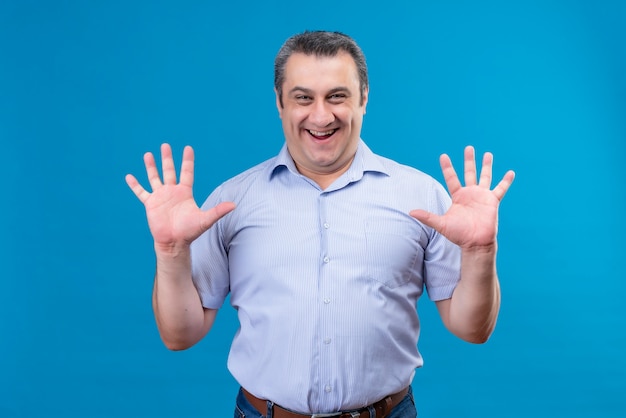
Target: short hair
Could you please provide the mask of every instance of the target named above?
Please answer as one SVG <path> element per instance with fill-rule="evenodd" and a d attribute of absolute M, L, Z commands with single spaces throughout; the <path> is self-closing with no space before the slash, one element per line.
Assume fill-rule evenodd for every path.
<path fill-rule="evenodd" d="M 286 63 L 290 56 L 295 53 L 302 53 L 319 57 L 333 57 L 342 51 L 349 53 L 355 62 L 359 78 L 361 97 L 361 104 L 363 104 L 364 96 L 365 92 L 368 87 L 368 75 L 365 57 L 361 49 L 355 41 L 350 37 L 340 32 L 320 31 L 306 31 L 302 33 L 294 35 L 286 40 L 276 56 L 274 64 L 274 83 L 281 107 L 283 107 L 282 89 L 285 77 L 285 69 Z"/>

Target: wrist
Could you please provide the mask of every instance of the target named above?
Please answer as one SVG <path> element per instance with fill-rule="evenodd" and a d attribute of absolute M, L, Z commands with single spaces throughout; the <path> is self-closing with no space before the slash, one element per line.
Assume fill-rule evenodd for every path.
<path fill-rule="evenodd" d="M 491 272 L 495 271 L 497 244 L 486 246 L 482 246 L 462 247 L 461 253 L 462 267 L 467 270 L 482 272 L 480 276 L 487 272 Z"/>
<path fill-rule="evenodd" d="M 495 242 L 489 244 L 471 245 L 467 245 L 461 246 L 461 250 L 463 254 L 479 256 L 494 256 L 497 252 L 497 242 L 493 241 Z"/>
<path fill-rule="evenodd" d="M 187 258 L 190 253 L 190 245 L 186 243 L 177 243 L 173 242 L 167 243 L 160 243 L 154 242 L 154 248 L 157 260 L 161 259 L 166 260 L 181 258 Z"/>
<path fill-rule="evenodd" d="M 155 245 L 156 265 L 157 276 L 163 278 L 186 278 L 191 276 L 191 260 L 190 247 L 187 245 L 178 246 L 168 245 Z"/>

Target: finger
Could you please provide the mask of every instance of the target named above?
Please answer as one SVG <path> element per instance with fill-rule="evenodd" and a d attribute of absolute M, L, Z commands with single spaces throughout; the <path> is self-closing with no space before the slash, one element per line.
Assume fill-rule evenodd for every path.
<path fill-rule="evenodd" d="M 151 194 L 142 187 L 134 176 L 128 173 L 125 178 L 127 184 L 131 190 L 137 197 L 143 204 Z"/>
<path fill-rule="evenodd" d="M 459 180 L 456 172 L 448 155 L 444 154 L 440 158 L 440 164 L 446 185 L 450 194 L 454 194 L 458 190 L 461 188 L 461 184 Z"/>
<path fill-rule="evenodd" d="M 163 184 L 172 185 L 176 185 L 176 173 L 172 154 L 172 150 L 169 144 L 165 143 L 161 145 L 161 156 L 162 162 L 163 180 Z"/>
<path fill-rule="evenodd" d="M 493 153 L 488 152 L 484 154 L 482 164 L 481 172 L 480 176 L 479 185 L 488 189 L 490 188 L 492 180 Z"/>
<path fill-rule="evenodd" d="M 148 180 L 153 191 L 162 186 L 162 184 L 156 165 L 153 153 L 147 152 L 149 153 L 144 154 L 144 162 L 146 169 Z"/>
<path fill-rule="evenodd" d="M 443 226 L 443 221 L 442 216 L 431 213 L 421 209 L 417 209 L 409 212 L 409 215 L 426 225 L 440 232 Z"/>
<path fill-rule="evenodd" d="M 207 230 L 216 222 L 225 215 L 235 209 L 235 204 L 232 202 L 222 202 L 210 209 L 205 212 L 201 227 L 203 231 Z"/>
<path fill-rule="evenodd" d="M 192 187 L 194 179 L 194 152 L 191 146 L 185 146 L 183 153 L 183 158 L 181 168 L 180 179 L 180 183 L 187 186 Z"/>
<path fill-rule="evenodd" d="M 503 178 L 493 190 L 493 194 L 499 199 L 497 200 L 502 200 L 502 199 L 508 190 L 512 183 L 515 177 L 515 171 L 509 170 L 504 176 Z"/>
<path fill-rule="evenodd" d="M 475 154 L 473 146 L 467 146 L 464 151 L 464 167 L 465 181 L 465 185 L 468 186 L 476 185 L 476 177 L 477 179 L 476 171 Z"/>

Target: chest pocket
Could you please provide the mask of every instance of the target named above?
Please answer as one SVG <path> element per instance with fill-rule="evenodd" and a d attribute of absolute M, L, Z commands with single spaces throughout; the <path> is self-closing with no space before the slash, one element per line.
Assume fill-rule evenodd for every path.
<path fill-rule="evenodd" d="M 387 219 L 381 222 L 379 218 L 366 220 L 365 228 L 367 261 L 370 278 L 379 282 L 390 288 L 398 287 L 421 275 L 421 270 L 425 245 L 425 234 L 417 222 L 393 219 Z"/>

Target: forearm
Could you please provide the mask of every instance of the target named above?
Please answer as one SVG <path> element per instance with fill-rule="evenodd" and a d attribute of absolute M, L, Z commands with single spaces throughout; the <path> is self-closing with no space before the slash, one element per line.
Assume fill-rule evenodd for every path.
<path fill-rule="evenodd" d="M 487 340 L 495 328 L 500 306 L 500 290 L 496 267 L 496 250 L 494 245 L 494 249 L 463 250 L 461 262 L 461 279 L 455 290 L 448 306 L 447 319 L 447 325 L 451 332 L 464 340 L 475 343 L 483 343 Z"/>
<path fill-rule="evenodd" d="M 153 293 L 153 310 L 160 335 L 165 345 L 171 350 L 180 350 L 188 348 L 195 344 L 208 332 L 215 314 L 214 312 L 205 312 L 198 293 L 191 278 L 191 262 L 189 247 L 166 251 L 156 251 L 157 265 Z"/>

